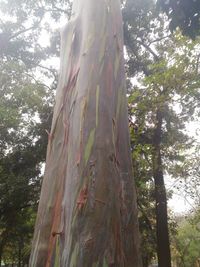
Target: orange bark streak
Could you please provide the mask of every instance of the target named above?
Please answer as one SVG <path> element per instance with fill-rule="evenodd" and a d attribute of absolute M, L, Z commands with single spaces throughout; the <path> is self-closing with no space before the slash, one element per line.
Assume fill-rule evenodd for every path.
<path fill-rule="evenodd" d="M 56 240 L 55 236 L 57 235 L 55 234 L 60 234 L 62 233 L 58 231 L 60 225 L 61 213 L 61 206 L 63 194 L 64 189 L 63 191 L 64 186 L 63 185 L 59 187 L 60 189 L 58 192 L 56 201 L 54 211 L 53 223 L 52 224 L 51 233 L 49 242 L 48 253 L 46 267 L 50 267 L 51 261 L 51 259 L 53 252 Z"/>
<path fill-rule="evenodd" d="M 79 211 L 81 211 L 85 205 L 87 201 L 88 195 L 88 187 L 86 186 L 84 186 L 81 190 L 79 194 L 79 196 L 77 202 L 77 207 Z"/>

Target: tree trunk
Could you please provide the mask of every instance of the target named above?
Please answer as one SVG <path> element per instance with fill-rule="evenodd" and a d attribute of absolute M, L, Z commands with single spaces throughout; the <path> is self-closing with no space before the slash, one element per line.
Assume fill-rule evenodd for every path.
<path fill-rule="evenodd" d="M 21 244 L 19 241 L 18 254 L 18 265 L 16 266 L 21 267 L 21 263 L 22 253 L 21 248 Z"/>
<path fill-rule="evenodd" d="M 61 54 L 61 70 L 51 131 L 48 144 L 46 170 L 42 188 L 30 262 L 30 267 L 47 267 L 51 266 L 72 267 L 100 267 L 104 266 L 127 267 L 137 267 L 141 266 L 139 247 L 138 226 L 136 204 L 136 196 L 132 174 L 132 166 L 130 152 L 124 68 L 122 23 L 119 0 L 74 0 L 73 11 L 72 19 L 62 33 Z"/>
<path fill-rule="evenodd" d="M 5 232 L 4 230 L 1 234 L 0 250 L 0 267 L 2 266 L 2 262 L 3 258 L 2 260 L 5 245 L 6 245 L 8 233 L 7 230 Z"/>
<path fill-rule="evenodd" d="M 163 172 L 161 153 L 160 146 L 161 142 L 162 128 L 162 112 L 158 110 L 156 116 L 156 125 L 153 145 L 154 143 L 153 160 L 153 173 L 155 185 L 156 212 L 157 236 L 157 244 L 158 266 L 161 267 L 171 267 L 171 260 L 170 247 L 168 227 L 167 204 L 166 190 L 165 188 Z"/>
<path fill-rule="evenodd" d="M 2 261 L 2 252 L 0 248 L 0 267 L 3 265 L 1 265 Z"/>

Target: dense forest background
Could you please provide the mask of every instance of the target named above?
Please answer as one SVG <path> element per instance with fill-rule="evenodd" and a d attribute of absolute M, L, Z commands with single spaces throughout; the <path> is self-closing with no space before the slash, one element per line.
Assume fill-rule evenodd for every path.
<path fill-rule="evenodd" d="M 198 36 L 198 28 L 183 29 L 184 24 L 173 23 L 176 13 L 170 21 L 168 16 L 160 11 L 154 0 L 137 0 L 133 1 L 123 1 L 122 6 L 125 45 L 124 49 L 127 80 L 127 90 L 129 118 L 134 177 L 137 187 L 140 230 L 142 237 L 142 255 L 144 267 L 157 261 L 157 254 L 160 248 L 159 241 L 159 226 L 169 232 L 172 262 L 176 266 L 184 267 L 200 266 L 200 201 L 199 138 L 198 133 L 200 110 L 200 81 L 199 77 L 200 57 L 200 42 Z M 71 11 L 71 1 L 43 0 L 39 1 L 7 0 L 0 0 L 0 140 L 0 266 L 15 264 L 20 267 L 28 264 L 44 166 L 48 136 L 50 129 L 59 70 L 60 28 L 69 19 Z M 173 192 L 180 192 L 187 199 L 193 200 L 190 210 L 181 214 L 174 214 L 172 210 L 168 209 L 168 216 L 166 208 L 167 200 L 173 197 Z M 165 190 L 164 179 L 172 184 L 170 190 Z M 181 30 L 175 28 L 178 24 Z"/>

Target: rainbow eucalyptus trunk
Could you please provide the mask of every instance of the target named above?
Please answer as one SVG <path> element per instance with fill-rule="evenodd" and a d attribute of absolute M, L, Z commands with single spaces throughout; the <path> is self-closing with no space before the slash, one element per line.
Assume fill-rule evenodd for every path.
<path fill-rule="evenodd" d="M 130 153 L 125 82 L 123 55 L 122 23 L 119 0 L 75 0 L 73 6 L 73 13 L 72 18 L 62 33 L 61 56 L 61 70 L 51 131 L 49 135 L 46 170 L 42 188 L 30 262 L 30 267 L 48 267 L 52 266 L 71 267 L 100 267 L 105 266 L 124 267 L 140 267 L 140 263 L 135 189 L 131 171 L 132 167 Z"/>

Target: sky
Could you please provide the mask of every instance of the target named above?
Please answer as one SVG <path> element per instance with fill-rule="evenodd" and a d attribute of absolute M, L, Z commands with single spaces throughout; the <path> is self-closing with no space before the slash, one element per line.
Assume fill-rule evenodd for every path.
<path fill-rule="evenodd" d="M 185 192 L 184 187 L 184 183 L 180 184 L 179 182 L 180 188 L 178 190 L 176 186 L 178 182 L 177 180 L 170 177 L 165 177 L 165 181 L 166 189 L 169 190 L 173 190 L 173 194 L 171 199 L 169 199 L 168 204 L 168 208 L 177 214 L 181 214 L 186 213 L 192 210 L 195 210 L 195 203 L 193 199 Z M 186 133 L 190 136 L 196 139 L 197 142 L 200 142 L 200 134 L 199 136 L 200 130 L 200 125 L 199 121 L 194 121 L 189 123 L 188 122 L 186 129 Z"/>
<path fill-rule="evenodd" d="M 183 185 L 182 184 L 182 189 L 179 189 L 179 190 L 174 186 L 176 182 L 176 180 L 171 178 L 167 179 L 165 179 L 165 183 L 167 191 L 168 190 L 172 190 L 173 188 L 173 192 L 172 199 L 171 197 L 168 201 L 168 209 L 172 211 L 173 213 L 177 214 L 181 214 L 189 212 L 191 210 L 195 209 L 195 205 L 194 200 L 190 197 L 184 191 Z"/>

